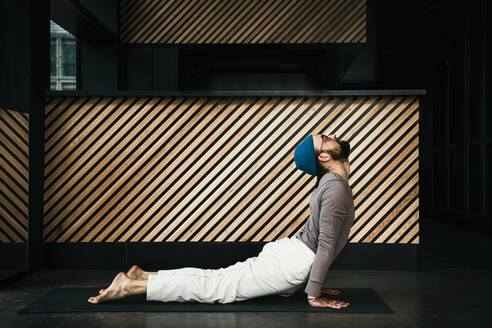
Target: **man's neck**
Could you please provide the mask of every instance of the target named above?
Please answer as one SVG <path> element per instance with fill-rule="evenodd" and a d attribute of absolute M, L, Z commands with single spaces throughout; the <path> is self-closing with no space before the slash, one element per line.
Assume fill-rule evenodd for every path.
<path fill-rule="evenodd" d="M 348 182 L 348 178 L 350 173 L 350 167 L 348 161 L 334 161 L 330 167 L 328 169 L 329 172 L 334 172 L 341 176 L 344 180 Z"/>

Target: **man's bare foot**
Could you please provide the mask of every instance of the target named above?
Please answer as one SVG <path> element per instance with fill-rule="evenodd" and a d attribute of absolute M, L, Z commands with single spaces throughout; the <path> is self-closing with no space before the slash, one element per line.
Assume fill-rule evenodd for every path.
<path fill-rule="evenodd" d="M 148 277 L 149 273 L 143 270 L 138 266 L 136 265 L 134 265 L 128 270 L 127 275 L 128 277 L 133 280 L 146 280 Z"/>
<path fill-rule="evenodd" d="M 88 302 L 95 304 L 112 300 L 120 299 L 125 297 L 129 295 L 129 292 L 127 286 L 131 281 L 129 277 L 124 273 L 120 272 L 114 279 L 109 287 L 105 289 L 101 289 L 98 296 L 88 298 Z"/>

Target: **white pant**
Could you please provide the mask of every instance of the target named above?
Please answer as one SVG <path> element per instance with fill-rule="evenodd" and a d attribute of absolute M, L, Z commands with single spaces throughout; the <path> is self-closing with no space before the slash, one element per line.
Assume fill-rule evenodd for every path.
<path fill-rule="evenodd" d="M 238 262 L 225 268 L 215 269 L 204 269 L 189 267 L 172 270 L 160 270 L 157 275 L 149 275 L 147 286 L 147 300 L 167 302 L 174 301 L 182 302 L 193 301 L 204 303 L 227 303 L 245 300 L 261 296 L 275 294 L 283 296 L 288 296 L 292 294 L 307 282 L 315 256 L 312 250 L 296 237 L 288 237 L 265 244 L 258 256 L 250 258 L 242 262 Z"/>

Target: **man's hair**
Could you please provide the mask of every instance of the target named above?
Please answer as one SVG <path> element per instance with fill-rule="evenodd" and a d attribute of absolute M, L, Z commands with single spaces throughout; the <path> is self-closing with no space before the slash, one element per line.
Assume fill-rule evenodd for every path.
<path fill-rule="evenodd" d="M 333 160 L 348 160 L 348 158 L 350 151 L 350 146 L 349 142 L 344 140 L 339 140 L 341 141 L 337 141 L 341 149 L 337 150 L 328 150 L 327 152 L 329 153 Z M 316 159 L 316 163 L 317 179 L 314 189 L 318 187 L 319 182 L 324 174 L 328 172 L 327 170 L 320 165 L 318 159 Z"/>

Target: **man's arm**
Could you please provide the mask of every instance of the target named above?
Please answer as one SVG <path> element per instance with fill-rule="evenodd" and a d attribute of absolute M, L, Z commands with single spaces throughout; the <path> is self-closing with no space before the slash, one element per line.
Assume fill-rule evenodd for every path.
<path fill-rule="evenodd" d="M 321 293 L 320 291 L 327 272 L 335 257 L 337 240 L 343 225 L 344 209 L 340 199 L 344 187 L 341 181 L 335 180 L 330 182 L 322 193 L 321 199 L 318 246 L 313 265 L 311 270 L 309 279 L 305 291 L 310 297 L 319 297 Z"/>

